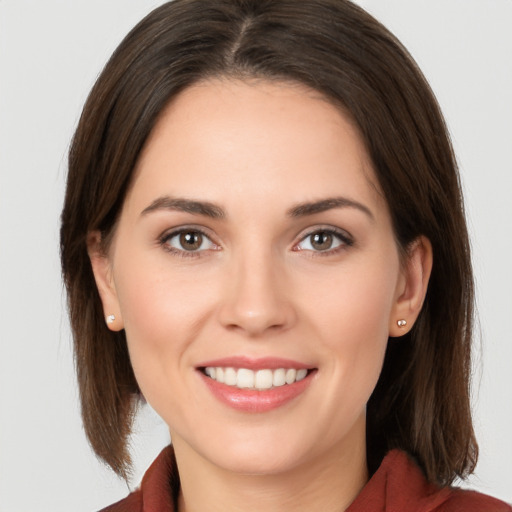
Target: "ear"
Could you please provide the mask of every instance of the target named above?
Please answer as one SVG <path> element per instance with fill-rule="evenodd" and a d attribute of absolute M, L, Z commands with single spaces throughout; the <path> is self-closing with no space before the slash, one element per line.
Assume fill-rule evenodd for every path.
<path fill-rule="evenodd" d="M 114 282 L 112 276 L 112 269 L 110 259 L 103 249 L 101 241 L 101 233 L 98 231 L 91 231 L 87 237 L 87 248 L 97 288 L 102 302 L 105 321 L 109 329 L 113 331 L 119 331 L 123 329 L 124 325 L 120 309 Z"/>
<path fill-rule="evenodd" d="M 420 236 L 408 247 L 403 266 L 401 276 L 398 283 L 395 302 L 393 306 L 389 321 L 389 336 L 394 337 L 401 336 L 410 331 L 420 312 L 426 295 L 433 262 L 432 246 L 429 240 L 424 236 Z"/>

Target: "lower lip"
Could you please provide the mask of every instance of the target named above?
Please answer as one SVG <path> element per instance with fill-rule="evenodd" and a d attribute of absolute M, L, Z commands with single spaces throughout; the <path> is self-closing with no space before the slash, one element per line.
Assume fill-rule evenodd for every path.
<path fill-rule="evenodd" d="M 288 384 L 266 390 L 256 390 L 242 389 L 217 382 L 217 381 L 199 372 L 208 388 L 218 400 L 234 409 L 244 412 L 255 413 L 267 412 L 285 405 L 303 393 L 311 383 L 314 371 L 310 371 L 305 378 L 292 384 Z"/>

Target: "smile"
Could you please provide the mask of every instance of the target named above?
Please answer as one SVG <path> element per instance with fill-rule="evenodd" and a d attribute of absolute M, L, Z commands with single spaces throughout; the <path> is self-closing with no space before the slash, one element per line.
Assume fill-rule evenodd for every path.
<path fill-rule="evenodd" d="M 299 369 L 289 368 L 265 369 L 255 370 L 245 368 L 219 367 L 208 366 L 203 369 L 203 373 L 217 382 L 223 384 L 240 389 L 257 390 L 261 391 L 293 384 L 302 380 L 307 376 L 308 370 L 303 368 Z"/>
<path fill-rule="evenodd" d="M 223 358 L 201 362 L 196 369 L 206 387 L 217 400 L 235 410 L 245 413 L 264 413 L 281 407 L 299 398 L 311 386 L 319 369 L 305 362 L 276 357 L 266 357 L 254 358 L 242 356 L 231 356 Z"/>

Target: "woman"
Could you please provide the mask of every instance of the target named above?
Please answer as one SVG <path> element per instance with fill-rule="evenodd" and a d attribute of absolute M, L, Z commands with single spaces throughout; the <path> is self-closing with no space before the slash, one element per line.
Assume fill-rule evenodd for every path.
<path fill-rule="evenodd" d="M 107 510 L 430 510 L 511 510 L 507 505 L 482 495 L 449 488 L 454 479 L 471 473 L 478 454 L 470 416 L 469 381 L 473 294 L 469 247 L 456 165 L 441 113 L 425 79 L 397 40 L 372 17 L 348 1 L 175 0 L 151 12 L 121 43 L 93 88 L 73 140 L 61 234 L 62 266 L 68 292 L 85 429 L 95 452 L 121 476 L 128 475 L 130 460 L 126 445 L 137 400 L 145 398 L 169 425 L 173 446 L 162 453 L 146 475 L 140 489 Z"/>

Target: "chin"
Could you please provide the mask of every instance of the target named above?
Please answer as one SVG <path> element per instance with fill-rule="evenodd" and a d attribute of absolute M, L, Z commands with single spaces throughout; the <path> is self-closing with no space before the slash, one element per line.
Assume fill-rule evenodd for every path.
<path fill-rule="evenodd" d="M 218 465 L 227 471 L 239 474 L 250 475 L 258 475 L 262 476 L 271 475 L 276 475 L 288 472 L 298 465 L 297 457 L 282 457 L 276 458 L 274 454 L 268 454 L 254 458 L 244 455 L 242 456 L 238 455 L 231 457 L 223 457 Z"/>
<path fill-rule="evenodd" d="M 219 442 L 217 449 L 208 448 L 204 454 L 211 462 L 227 471 L 240 474 L 261 475 L 274 475 L 288 472 L 298 466 L 304 460 L 305 454 L 301 451 L 305 449 L 303 442 L 293 443 L 283 443 L 280 435 L 280 440 L 276 442 L 274 439 L 268 443 L 256 442 L 229 443 L 229 445 L 223 445 Z"/>

